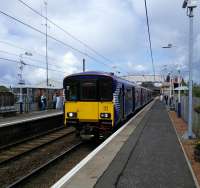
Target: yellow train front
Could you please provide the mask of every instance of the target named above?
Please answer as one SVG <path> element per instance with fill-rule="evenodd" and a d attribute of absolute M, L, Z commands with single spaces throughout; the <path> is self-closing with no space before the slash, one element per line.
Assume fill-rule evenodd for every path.
<path fill-rule="evenodd" d="M 65 92 L 64 117 L 64 122 L 66 126 L 74 126 L 82 138 L 89 139 L 94 138 L 105 138 L 118 128 L 119 124 L 125 120 L 138 109 L 147 103 L 151 98 L 150 91 L 139 87 L 132 83 L 117 77 L 112 74 L 99 72 L 84 72 L 65 77 L 63 84 Z"/>

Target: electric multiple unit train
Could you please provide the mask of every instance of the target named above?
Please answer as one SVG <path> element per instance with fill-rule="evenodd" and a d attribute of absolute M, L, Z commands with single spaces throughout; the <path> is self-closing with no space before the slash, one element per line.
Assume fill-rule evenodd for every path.
<path fill-rule="evenodd" d="M 126 80 L 120 78 L 116 76 L 111 73 L 97 72 L 83 72 L 81 73 L 75 74 L 65 77 L 63 83 L 64 88 L 65 92 L 64 115 L 64 124 L 67 126 L 74 126 L 79 134 L 83 137 L 83 136 L 87 136 L 87 138 L 96 137 L 100 138 L 102 137 L 106 137 L 115 130 L 132 114 L 139 109 L 149 102 L 152 98 L 152 91 L 148 89 L 139 86 L 133 83 Z"/>

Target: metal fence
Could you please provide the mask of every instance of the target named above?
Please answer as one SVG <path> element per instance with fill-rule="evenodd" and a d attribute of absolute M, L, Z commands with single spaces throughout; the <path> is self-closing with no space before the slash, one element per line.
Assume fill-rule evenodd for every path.
<path fill-rule="evenodd" d="M 194 132 L 196 136 L 200 137 L 200 114 L 195 111 L 194 108 L 193 109 L 192 115 L 193 117 L 193 132 Z M 183 119 L 187 122 L 188 122 L 188 96 L 181 96 L 181 115 Z M 193 107 L 194 107 L 200 105 L 200 98 L 193 97 Z M 177 99 L 176 101 L 176 110 L 177 108 Z"/>
<path fill-rule="evenodd" d="M 22 97 L 22 102 L 23 112 L 29 113 L 27 112 L 37 111 L 41 110 L 41 108 L 40 104 L 41 98 L 40 96 L 36 96 L 23 94 Z M 50 96 L 47 96 L 47 104 L 46 109 L 53 109 L 53 106 L 52 95 L 48 95 Z M 15 106 L 18 112 L 20 111 L 20 94 L 15 94 L 16 101 Z"/>
<path fill-rule="evenodd" d="M 14 104 L 15 104 L 15 97 L 13 93 L 11 92 L 0 92 L 0 116 L 3 116 L 8 113 L 15 113 L 16 111 Z"/>

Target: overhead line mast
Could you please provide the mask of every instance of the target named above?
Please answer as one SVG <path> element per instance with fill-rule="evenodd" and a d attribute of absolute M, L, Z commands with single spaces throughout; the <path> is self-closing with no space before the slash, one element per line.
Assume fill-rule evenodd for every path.
<path fill-rule="evenodd" d="M 47 33 L 48 31 L 48 27 L 47 23 L 48 25 L 47 14 L 47 3 L 48 2 L 44 1 L 46 14 L 45 20 L 46 34 L 45 36 L 46 40 L 46 83 L 48 88 L 49 84 L 49 80 L 48 69 L 48 33 Z"/>

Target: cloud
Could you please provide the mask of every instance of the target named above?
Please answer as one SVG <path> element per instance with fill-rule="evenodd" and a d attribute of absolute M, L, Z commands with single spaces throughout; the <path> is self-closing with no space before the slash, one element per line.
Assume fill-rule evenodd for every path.
<path fill-rule="evenodd" d="M 61 67 L 63 67 L 63 71 L 67 73 L 65 74 L 70 74 L 78 72 L 81 72 L 82 70 L 80 61 L 76 58 L 72 52 L 68 52 L 63 56 L 62 60 L 63 59 L 61 63 L 60 64 Z"/>
<path fill-rule="evenodd" d="M 148 69 L 148 68 L 141 64 L 138 64 L 134 65 L 133 63 L 129 62 L 128 61 L 127 65 L 129 69 L 129 73 L 132 74 L 130 73 L 134 74 L 138 74 L 137 75 L 146 73 Z"/>
<path fill-rule="evenodd" d="M 82 51 L 82 54 L 49 38 L 48 43 L 49 68 L 59 71 L 49 71 L 49 78 L 61 81 L 66 75 L 82 71 L 82 59 L 87 58 L 87 70 L 93 70 L 112 71 L 119 70 L 125 74 L 152 74 L 152 69 L 149 48 L 144 5 L 144 1 L 126 0 L 103 0 L 99 1 L 89 0 L 81 1 L 83 0 L 60 0 L 59 2 L 55 1 L 48 1 L 48 17 L 62 27 L 92 47 L 111 61 L 109 61 L 99 56 L 85 46 L 74 40 L 49 23 L 48 34 L 56 37 L 61 41 L 74 47 Z M 169 68 L 173 68 L 173 64 L 181 64 L 182 71 L 187 72 L 188 68 L 188 19 L 185 12 L 181 7 L 181 2 L 178 0 L 171 1 L 167 0 L 157 1 L 159 0 L 149 0 L 147 3 L 149 16 L 152 44 L 153 52 L 157 74 L 159 74 L 163 65 L 170 64 Z M 27 65 L 24 70 L 24 76 L 28 83 L 34 84 L 46 79 L 45 42 L 45 36 L 38 33 L 1 15 L 0 20 L 0 41 L 7 41 L 23 48 L 24 49 L 17 49 L 5 44 L 0 44 L 0 50 L 2 50 L 17 54 L 16 56 L 0 53 L 0 57 L 4 57 L 19 60 L 19 54 L 23 54 L 26 51 L 31 51 L 33 55 L 31 58 L 36 60 L 34 62 L 30 58 L 24 56 L 24 60 L 28 63 L 37 66 L 41 66 L 44 68 L 34 68 Z M 2 3 L 1 10 L 6 12 L 18 18 L 44 32 L 45 32 L 44 19 L 38 16 L 25 7 L 16 0 L 9 0 Z M 197 27 L 197 19 L 200 15 L 199 11 L 195 10 L 194 38 L 195 44 L 194 60 L 195 78 L 198 82 L 197 73 L 199 65 L 199 53 L 200 49 L 199 42 L 199 27 Z M 7 79 L 9 75 L 12 79 L 7 80 L 13 83 L 17 81 L 18 64 L 6 63 L 2 64 L 3 68 L 0 67 L 1 79 Z M 44 5 L 42 0 L 31 0 L 26 2 L 44 15 Z M 176 47 L 170 51 L 163 50 L 161 47 L 166 44 L 171 43 Z M 99 61 L 99 63 L 87 57 L 83 54 L 89 54 Z M 111 68 L 115 65 L 115 69 Z M 59 72 L 64 71 L 65 73 Z"/>

